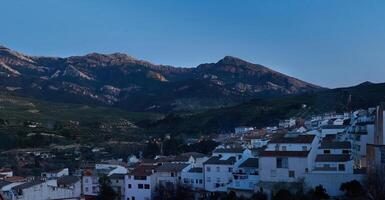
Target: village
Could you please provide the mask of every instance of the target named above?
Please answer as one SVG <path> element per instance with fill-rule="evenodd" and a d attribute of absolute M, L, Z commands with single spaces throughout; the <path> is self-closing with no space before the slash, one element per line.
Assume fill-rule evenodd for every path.
<path fill-rule="evenodd" d="M 41 172 L 40 177 L 15 174 L 11 168 L 1 168 L 0 173 L 0 188 L 5 199 L 15 200 L 66 199 L 97 199 L 106 185 L 114 190 L 114 199 L 129 200 L 171 199 L 175 197 L 182 199 L 215 199 L 225 196 L 232 195 L 236 198 L 256 199 L 260 198 L 271 199 L 281 191 L 286 190 L 295 195 L 299 190 L 320 189 L 329 197 L 341 197 L 350 191 L 342 189 L 341 184 L 362 184 L 372 172 L 377 173 L 385 168 L 385 138 L 384 103 L 374 108 L 370 108 L 366 110 L 358 110 L 341 114 L 331 113 L 325 113 L 302 120 L 294 118 L 282 120 L 275 126 L 258 129 L 251 127 L 236 127 L 233 134 L 217 135 L 214 140 L 219 144 L 209 155 L 195 152 L 186 152 L 179 155 L 157 155 L 151 159 L 128 155 L 127 162 L 120 159 L 102 159 L 97 162 L 84 164 L 78 169 L 71 171 L 66 167 L 51 171 Z M 48 153 L 41 152 L 37 149 L 29 149 L 30 153 L 34 153 L 41 157 L 53 156 Z M 93 149 L 92 153 L 97 153 L 100 149 Z"/>

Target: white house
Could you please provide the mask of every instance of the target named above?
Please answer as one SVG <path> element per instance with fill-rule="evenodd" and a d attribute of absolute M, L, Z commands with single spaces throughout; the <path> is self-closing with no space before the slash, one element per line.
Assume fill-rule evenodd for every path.
<path fill-rule="evenodd" d="M 260 182 L 294 182 L 298 180 L 298 178 L 303 178 L 305 174 L 313 167 L 319 141 L 315 135 L 307 135 L 285 134 L 287 135 L 282 135 L 272 138 L 264 151 L 260 153 L 259 166 Z"/>
<path fill-rule="evenodd" d="M 188 164 L 180 163 L 163 163 L 162 165 L 157 168 L 156 169 L 156 183 L 158 186 L 162 186 L 168 188 L 176 188 L 179 183 L 180 185 L 182 178 L 182 170 L 188 166 Z"/>
<path fill-rule="evenodd" d="M 63 168 L 65 169 L 59 169 L 46 172 L 41 173 L 41 177 L 44 179 L 59 178 L 59 177 L 68 176 L 69 174 L 69 169 L 67 168 Z"/>
<path fill-rule="evenodd" d="M 228 157 L 227 155 L 226 157 L 220 156 L 213 156 L 207 160 L 204 164 L 204 170 L 205 190 L 211 192 L 226 192 L 228 184 L 232 182 L 233 178 L 233 172 L 236 161 L 237 163 L 237 158 L 233 156 Z"/>
<path fill-rule="evenodd" d="M 193 165 L 190 165 L 183 169 L 181 175 L 182 183 L 189 186 L 194 190 L 203 190 L 204 188 L 204 181 L 203 166 L 201 167 L 193 167 Z"/>
<path fill-rule="evenodd" d="M 125 200 L 125 174 L 113 174 L 109 176 L 109 178 L 111 182 L 111 186 L 117 195 L 117 199 L 124 200 Z"/>
<path fill-rule="evenodd" d="M 61 199 L 71 199 L 80 198 L 81 190 L 81 185 L 80 180 L 76 177 L 63 176 L 57 179 L 53 179 L 45 181 L 37 180 L 32 181 L 21 184 L 14 187 L 7 193 L 7 197 L 11 200 L 38 200 Z"/>
<path fill-rule="evenodd" d="M 128 172 L 126 168 L 122 166 L 114 164 L 109 164 L 101 163 L 95 165 L 95 169 L 90 170 L 86 170 L 83 174 L 82 181 L 82 190 L 84 194 L 86 197 L 90 197 L 97 196 L 97 195 L 99 191 L 99 177 L 103 175 L 111 176 L 115 174 L 121 174 L 125 175 Z"/>
<path fill-rule="evenodd" d="M 321 128 L 322 137 L 326 137 L 328 135 L 336 135 L 337 133 L 344 132 L 348 127 L 349 126 L 341 125 L 323 125 Z"/>
<path fill-rule="evenodd" d="M 234 191 L 239 197 L 241 196 L 245 197 L 250 198 L 256 190 L 257 186 L 259 182 L 259 159 L 257 158 L 248 158 L 242 162 L 238 165 L 233 173 L 233 181 L 229 184 L 228 189 L 228 191 Z"/>
<path fill-rule="evenodd" d="M 128 200 L 149 200 L 153 199 L 156 192 L 156 178 L 155 171 L 158 166 L 154 165 L 139 165 L 129 173 L 125 176 L 125 199 Z"/>
<path fill-rule="evenodd" d="M 4 178 L 11 177 L 13 176 L 13 170 L 11 169 L 5 168 L 1 168 L 0 171 L 0 175 L 4 176 Z"/>
<path fill-rule="evenodd" d="M 310 172 L 306 174 L 306 183 L 311 187 L 315 187 L 321 184 L 327 191 L 329 195 L 333 196 L 337 196 L 343 194 L 339 189 L 341 184 L 349 181 L 356 180 L 361 181 L 364 174 L 358 173 L 354 170 L 354 162 L 351 155 L 351 146 L 350 142 L 346 141 L 323 141 L 319 147 L 315 161 L 315 166 Z"/>
<path fill-rule="evenodd" d="M 244 127 L 236 127 L 234 131 L 235 131 L 235 134 L 242 134 L 247 133 L 254 130 L 254 128 L 252 127 L 248 127 L 242 126 Z"/>

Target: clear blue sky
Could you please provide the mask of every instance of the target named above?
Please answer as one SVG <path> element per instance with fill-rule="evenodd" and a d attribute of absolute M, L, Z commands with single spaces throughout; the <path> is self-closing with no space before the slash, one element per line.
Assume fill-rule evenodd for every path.
<path fill-rule="evenodd" d="M 337 87 L 357 84 L 364 81 L 385 82 L 385 1 L 357 0 L 297 0 L 240 0 L 164 0 L 150 1 L 140 0 L 134 1 L 120 0 L 2 0 L 0 6 L 0 44 L 31 55 L 69 56 L 97 52 L 106 53 L 121 52 L 159 64 L 166 64 L 184 67 L 192 67 L 205 62 L 215 62 L 226 55 L 231 55 L 256 63 L 265 65 L 273 69 L 313 83 L 328 87 Z"/>

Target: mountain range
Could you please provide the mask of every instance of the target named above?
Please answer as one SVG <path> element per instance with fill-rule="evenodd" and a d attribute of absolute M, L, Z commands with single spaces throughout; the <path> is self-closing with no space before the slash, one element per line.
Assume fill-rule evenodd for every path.
<path fill-rule="evenodd" d="M 153 112 L 190 111 L 203 110 L 211 108 L 234 105 L 256 98 L 268 98 L 286 95 L 297 94 L 320 91 L 325 89 L 275 71 L 261 65 L 251 63 L 232 56 L 227 56 L 215 63 L 206 63 L 193 68 L 185 68 L 153 64 L 147 61 L 140 60 L 121 53 L 105 54 L 93 53 L 82 56 L 73 56 L 64 58 L 58 57 L 28 56 L 0 45 L 0 91 L 45 100 L 56 102 L 91 104 L 116 107 L 131 111 L 149 111 Z"/>

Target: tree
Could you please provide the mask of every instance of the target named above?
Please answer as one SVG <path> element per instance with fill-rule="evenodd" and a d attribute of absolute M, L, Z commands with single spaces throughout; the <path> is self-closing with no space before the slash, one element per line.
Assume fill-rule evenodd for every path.
<path fill-rule="evenodd" d="M 251 199 L 254 200 L 267 200 L 268 198 L 267 194 L 265 192 L 264 194 L 263 188 L 260 188 L 259 191 L 254 194 L 253 195 Z"/>
<path fill-rule="evenodd" d="M 107 175 L 103 175 L 99 178 L 98 183 L 99 181 L 99 192 L 97 198 L 99 200 L 114 200 L 116 195 L 116 194 L 112 187 L 111 186 L 111 181 Z"/>
<path fill-rule="evenodd" d="M 383 200 L 385 196 L 385 170 L 381 168 L 377 168 L 377 169 L 372 170 L 367 174 L 365 182 L 366 189 L 370 198 L 374 200 Z"/>
<path fill-rule="evenodd" d="M 280 190 L 274 195 L 273 200 L 294 200 L 293 196 L 290 192 L 290 191 L 286 189 L 282 189 Z"/>
<path fill-rule="evenodd" d="M 307 194 L 307 198 L 313 200 L 325 200 L 330 198 L 330 197 L 327 193 L 325 188 L 321 185 L 316 186 L 314 189 L 309 190 L 309 192 Z"/>
<path fill-rule="evenodd" d="M 349 197 L 359 197 L 364 195 L 365 193 L 365 191 L 361 184 L 361 183 L 356 180 L 354 180 L 349 182 L 343 183 L 342 183 L 340 187 L 340 191 L 344 191 L 346 196 Z"/>
<path fill-rule="evenodd" d="M 143 154 L 144 154 L 143 156 L 147 158 L 151 157 L 152 158 L 158 154 L 160 153 L 160 149 L 157 143 L 152 141 L 148 142 L 145 149 Z"/>
<path fill-rule="evenodd" d="M 234 191 L 230 191 L 227 195 L 225 199 L 226 200 L 237 200 L 237 197 L 235 192 Z"/>
<path fill-rule="evenodd" d="M 314 197 L 321 199 L 329 199 L 330 197 L 327 193 L 325 188 L 321 185 L 319 185 L 315 187 L 314 192 Z"/>

